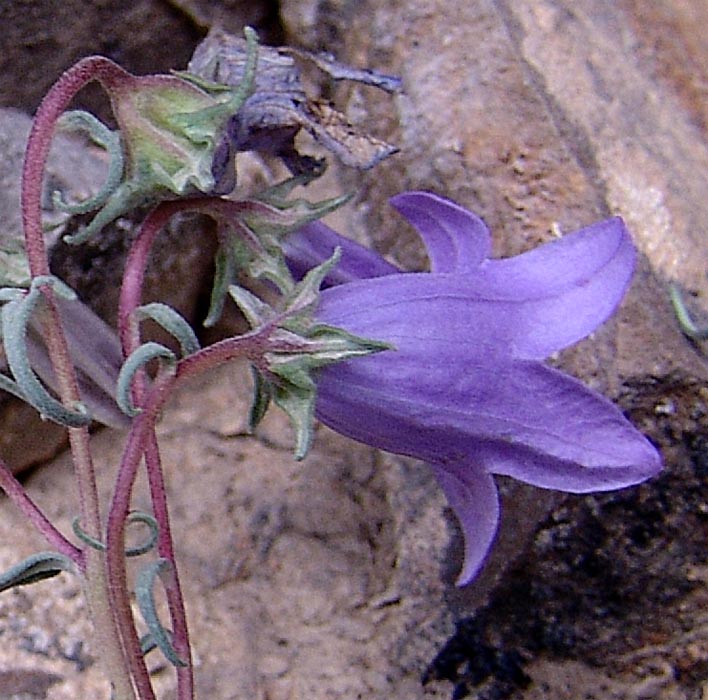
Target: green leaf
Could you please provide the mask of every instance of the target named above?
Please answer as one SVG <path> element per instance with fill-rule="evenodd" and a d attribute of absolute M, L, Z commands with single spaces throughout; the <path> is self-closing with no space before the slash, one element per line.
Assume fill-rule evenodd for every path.
<path fill-rule="evenodd" d="M 154 596 L 154 584 L 156 579 L 173 575 L 172 566 L 167 559 L 162 558 L 143 567 L 137 575 L 135 587 L 136 601 L 154 643 L 158 646 L 164 655 L 174 666 L 181 667 L 187 666 L 187 662 L 180 658 L 172 644 L 171 633 L 164 628 L 158 617 Z"/>
<path fill-rule="evenodd" d="M 153 359 L 162 359 L 174 366 L 177 360 L 173 352 L 163 345 L 153 342 L 148 342 L 138 347 L 126 360 L 120 370 L 117 382 L 117 391 L 116 400 L 119 407 L 127 416 L 136 417 L 141 411 L 133 405 L 131 394 L 132 381 L 136 373 Z"/>
<path fill-rule="evenodd" d="M 178 312 L 166 304 L 156 302 L 138 307 L 134 313 L 138 319 L 148 318 L 156 322 L 179 342 L 181 353 L 183 357 L 196 353 L 201 348 L 194 330 Z"/>
<path fill-rule="evenodd" d="M 228 288 L 235 276 L 235 266 L 232 257 L 222 244 L 220 245 L 215 256 L 215 269 L 214 278 L 207 316 L 203 323 L 205 327 L 209 328 L 214 326 L 221 316 L 225 299 L 228 292 Z"/>
<path fill-rule="evenodd" d="M 82 427 L 91 423 L 91 416 L 83 404 L 76 405 L 74 411 L 68 408 L 50 394 L 44 387 L 30 366 L 27 351 L 27 332 L 30 318 L 41 296 L 41 286 L 50 285 L 58 295 L 68 299 L 76 299 L 75 293 L 59 279 L 49 276 L 42 276 L 34 279 L 28 293 L 7 303 L 2 309 L 1 315 L 2 331 L 8 364 L 15 380 L 26 401 L 35 408 L 45 417 L 55 422 L 68 427 Z"/>
<path fill-rule="evenodd" d="M 272 395 L 271 385 L 256 368 L 251 366 L 254 386 L 254 394 L 249 413 L 249 429 L 252 431 L 257 427 L 265 415 L 269 406 Z"/>
<path fill-rule="evenodd" d="M 74 563 L 67 556 L 54 552 L 40 552 L 27 558 L 7 571 L 0 575 L 0 592 L 18 586 L 31 584 L 57 575 L 64 571 L 75 573 Z"/>

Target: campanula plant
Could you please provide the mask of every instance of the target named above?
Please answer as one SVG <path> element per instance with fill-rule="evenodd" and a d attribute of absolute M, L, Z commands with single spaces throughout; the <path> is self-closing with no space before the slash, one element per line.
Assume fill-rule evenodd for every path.
<path fill-rule="evenodd" d="M 311 444 L 315 417 L 347 436 L 385 450 L 423 459 L 432 466 L 462 525 L 467 540 L 461 583 L 468 583 L 478 571 L 492 543 L 500 514 L 493 474 L 511 476 L 537 486 L 575 493 L 620 488 L 647 479 L 661 468 L 658 454 L 610 402 L 542 361 L 551 354 L 587 336 L 614 312 L 632 276 L 635 249 L 620 219 L 602 222 L 512 259 L 490 260 L 490 234 L 478 217 L 439 196 L 411 191 L 394 198 L 393 205 L 418 229 L 429 253 L 430 273 L 403 272 L 374 253 L 347 240 L 316 220 L 347 198 L 316 202 L 289 198 L 294 187 L 320 175 L 321 164 L 298 152 L 293 137 L 303 127 L 345 163 L 367 169 L 396 149 L 348 128 L 343 116 L 307 97 L 290 54 L 269 50 L 260 69 L 255 35 L 249 31 L 223 73 L 210 52 L 205 75 L 133 76 L 103 57 L 85 58 L 61 77 L 39 107 L 28 143 L 23 174 L 22 205 L 29 285 L 0 290 L 2 336 L 11 376 L 0 376 L 0 385 L 68 429 L 78 500 L 73 539 L 67 538 L 36 505 L 7 467 L 0 461 L 0 486 L 51 546 L 0 575 L 0 591 L 69 572 L 81 577 L 114 700 L 154 700 L 156 696 L 144 656 L 156 647 L 176 670 L 176 700 L 194 699 L 193 664 L 155 424 L 179 381 L 240 357 L 251 361 L 255 379 L 251 423 L 256 425 L 272 400 L 288 414 L 295 433 L 295 457 L 304 458 Z M 55 195 L 55 204 L 70 213 L 96 213 L 86 228 L 68 242 L 78 244 L 133 207 L 154 204 L 131 243 L 124 269 L 116 332 L 98 320 L 50 270 L 41 218 L 43 175 L 53 131 L 61 127 L 84 131 L 111 156 L 106 184 L 88 200 L 72 204 Z M 225 303 L 236 302 L 252 329 L 203 348 L 193 328 L 175 310 L 162 303 L 142 304 L 145 270 L 158 233 L 174 215 L 187 210 L 209 215 L 217 224 L 218 249 L 208 325 L 217 322 Z M 247 147 L 280 156 L 294 177 L 255 195 L 222 197 L 237 184 L 234 155 Z M 128 430 L 110 502 L 100 503 L 92 459 L 89 426 L 94 418 Z M 119 129 L 114 132 L 87 113 L 67 111 L 76 92 L 95 79 L 108 92 Z M 330 75 L 397 90 L 397 80 L 315 57 Z M 175 339 L 179 351 L 142 339 L 141 324 L 146 318 L 158 323 Z M 137 475 L 145 466 L 152 512 L 129 510 Z M 126 547 L 126 529 L 136 522 L 148 528 L 149 536 L 137 547 Z M 164 588 L 168 620 L 161 620 L 155 601 L 155 588 Z M 141 558 L 132 592 L 125 563 L 128 557 Z M 133 594 L 148 634 L 139 637 L 131 603 Z M 242 279 L 269 283 L 248 287 Z"/>

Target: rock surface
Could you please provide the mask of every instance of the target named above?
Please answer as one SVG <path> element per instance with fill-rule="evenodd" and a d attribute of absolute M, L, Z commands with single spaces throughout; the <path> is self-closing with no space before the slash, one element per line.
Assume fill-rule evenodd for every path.
<path fill-rule="evenodd" d="M 315 453 L 300 466 L 290 459 L 288 426 L 275 413 L 256 439 L 245 437 L 241 418 L 249 390 L 240 367 L 184 390 L 166 413 L 161 427 L 188 606 L 197 652 L 200 696 L 212 698 L 477 698 L 481 700 L 591 698 L 690 700 L 708 696 L 708 628 L 705 624 L 706 585 L 708 404 L 705 357 L 678 332 L 667 298 L 667 283 L 674 279 L 684 288 L 697 315 L 708 315 L 705 173 L 708 165 L 706 95 L 708 80 L 707 12 L 703 0 L 679 0 L 654 4 L 589 0 L 407 0 L 288 0 L 280 5 L 282 29 L 289 42 L 308 48 L 333 50 L 341 60 L 401 75 L 405 91 L 393 102 L 370 88 L 320 85 L 354 121 L 401 148 L 401 153 L 364 176 L 334 167 L 314 192 L 356 191 L 354 202 L 331 219 L 334 225 L 410 267 L 425 265 L 419 243 L 384 202 L 402 189 L 429 189 L 448 196 L 481 214 L 493 230 L 496 255 L 511 255 L 551 238 L 554 225 L 567 232 L 611 213 L 625 216 L 642 256 L 635 282 L 619 313 L 594 336 L 560 357 L 561 365 L 618 402 L 664 452 L 667 471 L 653 482 L 618 494 L 563 498 L 514 483 L 503 483 L 504 521 L 497 547 L 480 579 L 462 591 L 452 587 L 459 555 L 459 535 L 425 466 L 375 453 L 320 430 Z M 63 579 L 59 588 L 47 582 L 0 597 L 0 697 L 106 697 L 87 638 L 78 584 Z M 68 523 L 75 510 L 67 458 L 33 474 L 29 486 L 51 514 Z M 0 563 L 6 567 L 38 547 L 6 504 L 2 504 Z M 95 451 L 107 479 L 118 458 L 119 440 L 108 432 L 96 436 Z M 170 698 L 170 675 L 155 656 L 155 671 Z M 64 65 L 42 68 L 50 80 Z M 189 3 L 194 16 L 210 3 Z M 188 42 L 175 46 L 175 67 Z M 79 44 L 73 56 L 93 49 Z"/>

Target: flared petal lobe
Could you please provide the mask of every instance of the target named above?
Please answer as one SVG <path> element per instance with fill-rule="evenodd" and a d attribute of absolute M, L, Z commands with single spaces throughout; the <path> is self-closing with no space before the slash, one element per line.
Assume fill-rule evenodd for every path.
<path fill-rule="evenodd" d="M 458 520 L 463 531 L 465 545 L 463 566 L 457 580 L 457 585 L 464 585 L 470 582 L 478 573 L 492 545 L 498 526 L 500 512 L 498 494 L 493 477 L 482 470 L 471 465 L 467 468 L 459 470 L 445 468 L 432 464 L 432 468 L 445 495 Z"/>
<path fill-rule="evenodd" d="M 431 273 L 455 272 L 459 273 L 472 272 L 488 257 L 491 251 L 491 238 L 487 227 L 480 218 L 451 201 L 427 192 L 405 192 L 390 198 L 389 203 L 416 228 L 424 243 L 429 257 Z"/>
<path fill-rule="evenodd" d="M 634 260 L 633 245 L 619 219 L 574 233 L 513 259 L 483 263 L 473 274 L 404 273 L 362 280 L 324 290 L 317 318 L 333 325 L 341 325 L 351 332 L 367 337 L 377 337 L 395 344 L 401 341 L 434 341 L 441 345 L 463 345 L 470 355 L 491 352 L 526 359 L 541 359 L 586 337 L 607 319 L 621 299 L 631 277 Z M 555 252 L 564 263 L 554 267 Z M 547 274 L 544 280 L 541 275 L 544 260 Z"/>
<path fill-rule="evenodd" d="M 631 238 L 622 220 L 617 217 L 594 224 L 523 254 L 502 260 L 487 260 L 490 250 L 490 236 L 482 220 L 453 202 L 427 192 L 408 192 L 393 197 L 390 202 L 418 231 L 426 246 L 433 273 L 455 273 L 463 276 L 479 298 L 491 302 L 529 304 L 513 317 L 519 329 L 513 351 L 516 356 L 531 359 L 542 359 L 584 338 L 611 315 L 626 291 L 634 269 L 635 253 Z"/>
<path fill-rule="evenodd" d="M 622 220 L 616 217 L 592 225 L 512 258 L 486 261 L 475 274 L 476 285 L 485 290 L 490 299 L 527 300 L 525 309 L 521 310 L 516 319 L 520 326 L 514 350 L 515 356 L 530 359 L 542 359 L 585 338 L 610 317 L 627 291 L 634 269 L 636 254 L 631 238 Z"/>

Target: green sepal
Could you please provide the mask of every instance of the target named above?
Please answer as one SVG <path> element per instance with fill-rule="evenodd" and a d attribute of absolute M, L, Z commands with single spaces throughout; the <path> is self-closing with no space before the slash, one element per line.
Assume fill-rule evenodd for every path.
<path fill-rule="evenodd" d="M 315 406 L 317 397 L 316 370 L 322 367 L 386 350 L 392 350 L 393 346 L 385 342 L 358 337 L 342 329 L 317 323 L 309 329 L 304 336 L 298 336 L 301 342 L 299 350 L 290 352 L 270 352 L 265 355 L 268 371 L 274 378 L 271 388 L 273 400 L 288 416 L 295 433 L 295 457 L 302 460 L 311 446 Z"/>
<path fill-rule="evenodd" d="M 313 316 L 319 303 L 320 287 L 327 274 L 338 261 L 341 252 L 338 248 L 331 258 L 309 271 L 300 283 L 282 300 L 280 309 L 276 310 L 245 289 L 232 285 L 228 292 L 239 306 L 252 327 L 264 331 L 269 324 L 273 329 L 263 333 L 267 336 L 266 349 L 254 370 L 254 397 L 251 409 L 250 423 L 253 428 L 262 418 L 271 400 L 287 414 L 295 434 L 295 458 L 302 459 L 307 453 L 312 441 L 314 414 L 317 395 L 316 370 L 324 366 L 386 350 L 392 349 L 392 345 L 377 340 L 358 337 L 345 330 L 314 321 Z"/>
<path fill-rule="evenodd" d="M 75 566 L 71 559 L 61 554 L 54 552 L 41 552 L 30 556 L 0 575 L 0 592 L 17 586 L 28 585 L 57 575 L 64 571 L 75 573 Z"/>
<path fill-rule="evenodd" d="M 235 267 L 232 257 L 222 244 L 220 245 L 216 253 L 214 278 L 207 315 L 202 324 L 207 328 L 213 327 L 218 321 L 222 313 L 225 300 L 229 286 L 235 277 Z"/>
<path fill-rule="evenodd" d="M 360 337 L 340 328 L 323 324 L 314 324 L 307 330 L 298 353 L 268 353 L 270 362 L 269 369 L 290 381 L 296 382 L 301 373 L 308 373 L 317 368 L 360 357 L 388 350 L 396 350 L 392 344 L 382 341 Z"/>
<path fill-rule="evenodd" d="M 258 39 L 256 32 L 249 26 L 244 29 L 247 42 L 247 56 L 243 79 L 237 88 L 209 81 L 187 72 L 173 72 L 173 74 L 198 87 L 205 92 L 221 98 L 217 103 L 194 114 L 177 114 L 168 118 L 168 122 L 183 132 L 196 143 L 210 143 L 215 133 L 219 133 L 223 128 L 225 123 L 224 114 L 229 118 L 236 114 L 244 103 L 254 92 L 257 65 Z"/>
<path fill-rule="evenodd" d="M 104 184 L 96 194 L 80 202 L 71 204 L 64 201 L 59 191 L 53 192 L 52 199 L 54 206 L 61 210 L 70 214 L 81 214 L 90 212 L 101 207 L 118 187 L 123 176 L 124 162 L 122 146 L 119 133 L 111 130 L 99 120 L 91 114 L 82 110 L 77 110 L 63 113 L 57 123 L 59 129 L 72 132 L 85 130 L 93 142 L 106 150 L 109 156 L 108 172 Z"/>
<path fill-rule="evenodd" d="M 249 430 L 252 431 L 259 425 L 266 413 L 272 397 L 272 386 L 255 367 L 251 367 L 253 379 L 253 397 L 249 412 Z"/>
<path fill-rule="evenodd" d="M 256 232 L 260 237 L 270 234 L 279 238 L 307 224 L 320 219 L 347 203 L 353 197 L 350 193 L 317 202 L 313 202 L 300 198 L 292 200 L 288 200 L 281 197 L 281 192 L 286 191 L 289 180 L 273 187 L 258 196 L 258 200 L 275 208 L 281 212 L 281 217 L 274 221 L 268 221 L 246 218 L 250 228 Z"/>
<path fill-rule="evenodd" d="M 295 459 L 300 460 L 306 456 L 312 444 L 314 424 L 314 416 L 316 397 L 316 384 L 308 377 L 298 375 L 295 382 L 273 383 L 272 390 L 273 401 L 288 417 L 295 435 L 294 455 Z"/>
<path fill-rule="evenodd" d="M 271 307 L 245 288 L 235 285 L 230 285 L 228 289 L 229 294 L 237 305 L 252 328 L 259 328 L 272 320 L 275 315 L 275 311 Z"/>
<path fill-rule="evenodd" d="M 248 66 L 241 85 L 228 90 L 208 91 L 196 85 L 194 80 L 172 75 L 133 76 L 126 73 L 110 87 L 110 93 L 113 110 L 120 132 L 125 161 L 123 178 L 104 199 L 102 206 L 88 226 L 74 235 L 65 237 L 66 243 L 79 244 L 119 217 L 137 207 L 151 202 L 201 194 L 222 194 L 234 188 L 235 176 L 226 172 L 235 165 L 230 158 L 222 166 L 227 169 L 219 174 L 219 183 L 215 178 L 213 168 L 229 150 L 227 124 L 254 90 L 257 55 L 257 38 L 253 29 L 246 29 L 249 51 Z"/>
<path fill-rule="evenodd" d="M 293 291 L 285 301 L 285 309 L 290 321 L 300 325 L 299 320 L 306 319 L 316 308 L 319 302 L 320 288 L 326 276 L 337 264 L 341 256 L 341 249 L 337 247 L 330 258 L 308 271 L 305 276 L 295 287 Z M 290 324 L 286 327 L 291 328 Z"/>

